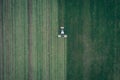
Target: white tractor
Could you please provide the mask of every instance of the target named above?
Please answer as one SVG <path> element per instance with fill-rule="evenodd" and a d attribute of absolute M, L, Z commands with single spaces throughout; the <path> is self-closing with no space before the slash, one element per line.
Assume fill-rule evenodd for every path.
<path fill-rule="evenodd" d="M 67 38 L 67 36 L 68 35 L 64 34 L 64 27 L 60 27 L 61 31 L 60 29 L 60 34 L 58 35 L 59 39 L 60 37 Z"/>

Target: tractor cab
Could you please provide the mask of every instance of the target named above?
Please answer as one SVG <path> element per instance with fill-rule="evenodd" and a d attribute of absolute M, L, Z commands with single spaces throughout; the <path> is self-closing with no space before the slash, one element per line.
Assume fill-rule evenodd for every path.
<path fill-rule="evenodd" d="M 67 38 L 67 36 L 68 35 L 64 34 L 64 27 L 60 27 L 60 32 L 58 36 L 60 39 L 60 37 Z"/>

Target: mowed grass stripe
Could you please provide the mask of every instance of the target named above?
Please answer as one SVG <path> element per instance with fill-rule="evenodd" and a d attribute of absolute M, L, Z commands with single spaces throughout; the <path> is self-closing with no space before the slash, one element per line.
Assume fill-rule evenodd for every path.
<path fill-rule="evenodd" d="M 5 39 L 6 40 L 5 36 L 6 38 L 6 34 L 5 31 L 6 33 L 5 28 L 5 22 L 4 24 L 5 20 L 5 11 L 3 10 L 3 37 L 4 35 L 3 40 L 3 49 L 4 53 L 3 57 L 4 57 L 3 61 L 5 61 L 3 63 L 4 67 L 3 65 L 4 68 L 3 79 L 6 79 L 6 45 L 5 41 L 6 43 Z M 5 3 L 7 2 L 3 1 L 3 9 L 5 9 L 6 11 Z"/>
<path fill-rule="evenodd" d="M 41 59 L 41 71 L 42 69 L 41 74 L 41 80 L 43 79 L 43 70 L 44 72 L 43 67 L 44 69 L 43 62 L 43 54 L 44 56 L 43 52 L 43 48 L 44 50 L 43 45 L 44 45 L 42 41 L 44 41 L 43 36 L 44 36 L 43 33 L 43 18 L 45 17 L 41 16 L 41 32 L 42 42 L 41 40 L 42 46 L 42 51 L 41 56 L 42 54 Z M 41 10 L 41 15 L 43 15 L 43 9 L 44 11 L 43 7 Z M 41 6 L 42 8 L 44 4 L 43 5 L 43 1 L 42 0 Z"/>
<path fill-rule="evenodd" d="M 46 4 L 47 6 L 46 5 L 47 9 L 47 13 L 46 11 L 47 15 L 47 28 L 48 34 L 47 32 L 48 39 L 48 43 L 47 41 L 48 46 L 47 44 L 48 50 L 47 61 L 47 65 L 48 73 L 47 71 L 48 79 L 50 80 L 50 61 L 51 49 L 51 45 L 50 47 L 51 43 L 51 18 L 50 20 L 51 16 L 51 1 L 47 0 Z"/>
<path fill-rule="evenodd" d="M 23 17 L 24 17 L 24 23 L 23 21 L 24 25 L 24 80 L 27 80 L 28 78 L 28 23 L 27 25 L 28 21 L 28 16 L 27 15 L 28 11 L 27 8 L 28 10 L 27 6 L 28 6 L 27 0 L 26 0 L 23 2 L 24 6 L 24 13 L 25 13 Z"/>
<path fill-rule="evenodd" d="M 10 0 L 9 0 L 10 2 L 9 1 L 10 5 L 10 22 L 9 20 L 10 24 L 10 61 L 9 66 L 10 66 L 9 70 L 10 68 L 9 72 L 12 73 L 12 68 L 13 60 L 12 62 L 13 55 L 12 57 L 13 53 L 12 55 L 13 51 L 12 44 L 13 44 L 12 39 L 13 38 L 12 31 L 13 30 L 12 27 L 12 3 L 11 5 L 12 1 Z M 12 74 L 9 74 L 10 78 L 9 76 L 9 80 L 13 79 L 12 78 Z"/>
<path fill-rule="evenodd" d="M 64 78 L 65 73 L 64 70 L 65 66 L 64 61 L 65 63 L 65 59 L 64 55 L 66 54 L 64 50 L 65 50 L 64 47 L 65 49 L 64 43 L 65 45 L 65 40 L 62 38 L 58 38 L 58 66 L 57 64 L 58 68 L 57 71 L 58 69 L 58 75 L 57 80 L 65 80 L 65 76 Z"/>
<path fill-rule="evenodd" d="M 32 41 L 31 44 L 33 45 L 30 45 L 32 50 L 32 54 L 31 52 L 32 56 L 30 57 L 31 61 L 31 66 L 30 64 L 32 71 L 31 69 L 31 73 L 30 73 L 32 77 L 31 76 L 31 80 L 36 80 L 37 78 L 37 44 L 36 46 L 37 40 L 36 36 L 37 32 L 37 29 L 36 31 L 37 27 L 37 20 L 36 22 L 37 17 L 36 13 L 37 13 L 36 9 L 37 5 L 36 4 L 36 0 L 32 0 L 32 4 L 29 6 L 33 6 L 30 8 L 32 8 L 32 12 L 31 15 L 32 13 L 31 18 L 31 22 L 32 20 L 31 25 L 32 23 L 31 30 L 31 35 L 30 36 L 32 40 L 30 41 Z"/>
<path fill-rule="evenodd" d="M 7 14 L 8 16 L 8 22 L 9 26 L 8 31 L 10 33 L 6 33 L 8 34 L 9 41 L 8 39 L 8 47 L 7 60 L 8 66 L 7 64 L 8 72 L 7 70 L 8 74 L 8 79 L 11 79 L 11 74 L 8 73 L 11 73 L 11 68 L 12 60 L 11 62 L 12 56 L 11 58 L 12 50 L 12 46 L 11 48 L 12 44 L 12 22 L 11 17 L 12 19 L 11 14 L 11 4 L 8 5 L 9 9 Z M 10 2 L 8 1 L 7 3 L 11 3 L 11 0 Z"/>
<path fill-rule="evenodd" d="M 37 40 L 37 56 L 38 54 L 37 59 L 37 80 L 42 80 L 42 74 L 41 76 L 42 72 L 42 60 L 43 56 L 42 58 L 43 51 L 42 48 L 43 50 L 42 44 L 42 40 L 43 42 L 42 37 L 42 15 L 41 17 L 42 13 L 42 8 L 41 10 L 42 5 L 42 1 L 36 1 L 37 8 L 36 6 L 37 10 L 36 8 L 37 15 L 36 13 L 37 26 L 37 38 L 36 36 Z"/>
<path fill-rule="evenodd" d="M 24 26 L 25 28 L 24 23 L 24 19 L 25 21 L 24 16 L 26 13 L 24 13 L 24 8 L 25 10 L 24 6 L 26 5 L 23 4 L 24 0 L 20 0 L 22 1 L 17 1 L 16 4 L 17 4 L 16 7 L 16 14 L 18 14 L 14 17 L 16 17 L 16 62 L 17 60 L 16 67 L 16 79 L 19 80 L 23 80 L 24 78 Z M 21 6 L 22 4 L 22 8 Z"/>
<path fill-rule="evenodd" d="M 50 66 L 51 64 L 50 71 L 51 71 L 50 74 L 51 77 L 50 80 L 57 80 L 57 76 L 56 78 L 57 74 L 57 69 L 56 64 L 57 66 L 57 59 L 56 61 L 57 57 L 57 33 L 58 23 L 58 19 L 57 14 L 58 16 L 57 9 L 56 5 L 57 6 L 56 0 L 52 0 L 51 5 L 51 52 L 50 57 L 51 55 L 51 61 Z"/>
<path fill-rule="evenodd" d="M 57 71 L 58 69 L 58 76 L 57 80 L 65 80 L 66 79 L 65 76 L 66 78 L 65 74 L 66 76 L 65 72 L 66 64 L 65 66 L 66 56 L 64 55 L 68 54 L 66 52 L 66 44 L 65 46 L 66 42 L 66 39 L 68 38 L 58 38 L 58 66 L 57 64 L 58 68 Z M 60 3 L 58 3 L 59 5 L 58 4 L 59 10 L 58 9 L 59 15 L 58 14 L 59 19 L 59 27 L 63 26 L 66 27 L 64 24 L 64 19 L 65 15 L 64 17 L 65 12 L 64 7 L 65 7 L 64 3 L 65 4 L 64 0 L 57 1 Z"/>
<path fill-rule="evenodd" d="M 13 77 L 12 80 L 15 80 L 16 78 L 16 13 L 15 15 L 16 11 L 15 13 L 16 9 L 15 11 L 16 8 L 17 7 L 13 8 L 12 15 L 13 13 L 13 20 L 12 25 L 13 23 L 12 27 L 13 25 L 13 68 L 12 73 Z M 16 0 L 13 0 L 13 4 L 15 1 Z M 13 5 L 16 6 L 16 5 L 17 4 Z"/>
<path fill-rule="evenodd" d="M 48 18 L 47 12 L 48 8 L 47 10 L 47 4 L 48 6 L 47 1 L 48 0 L 44 0 L 43 3 L 43 44 L 44 42 L 43 49 L 43 71 L 44 69 L 43 73 L 42 78 L 43 76 L 43 80 L 45 80 L 49 79 L 49 77 L 48 70 L 49 72 L 48 67 L 49 69 L 48 64 L 48 60 L 47 62 L 48 58 L 47 60 L 48 56 L 48 28 L 47 30 L 48 26 L 47 24 L 49 23 L 47 19 L 48 19 L 47 16 Z"/>
<path fill-rule="evenodd" d="M 8 5 L 9 1 L 3 1 L 3 9 L 4 7 L 3 15 L 3 25 L 4 31 L 3 29 L 4 36 L 7 36 L 5 37 L 4 38 L 4 71 L 5 73 L 4 78 L 6 79 L 10 79 L 9 72 L 10 74 L 10 69 L 11 65 L 10 67 L 11 60 L 10 55 L 11 57 L 11 42 L 12 36 L 11 27 L 11 23 L 10 25 L 11 19 L 10 21 L 11 17 L 11 14 L 10 5 L 9 3 Z M 9 28 L 8 26 L 9 24 Z M 9 74 L 6 74 L 7 73 Z"/>
<path fill-rule="evenodd" d="M 64 75 L 64 80 L 68 79 L 66 78 L 67 76 L 66 77 L 67 73 L 67 70 L 66 72 L 67 69 L 66 70 L 67 67 L 67 39 L 65 39 L 64 46 L 64 56 L 63 54 L 64 58 L 64 73 L 63 77 Z M 69 37 L 69 36 L 68 35 L 68 37 Z"/>
<path fill-rule="evenodd" d="M 0 24 L 0 65 L 1 63 L 0 68 L 0 79 L 2 80 L 3 78 L 3 71 L 4 73 L 3 68 L 3 61 L 4 63 L 3 58 L 3 53 L 4 55 L 3 46 L 3 10 L 2 12 L 3 8 L 3 2 L 4 1 L 0 0 L 0 6 L 1 4 L 0 11 L 0 21 L 1 19 Z"/>

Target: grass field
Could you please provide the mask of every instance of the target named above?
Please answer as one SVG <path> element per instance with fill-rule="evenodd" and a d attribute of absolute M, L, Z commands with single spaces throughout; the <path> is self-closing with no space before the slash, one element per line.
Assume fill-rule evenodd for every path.
<path fill-rule="evenodd" d="M 58 20 L 58 5 L 57 0 L 50 0 L 52 1 L 46 0 L 16 0 L 0 0 L 0 27 L 0 80 L 65 80 L 66 76 L 66 47 L 67 39 L 59 38 L 57 37 L 58 33 L 59 24 Z"/>
<path fill-rule="evenodd" d="M 120 49 L 120 8 L 120 0 L 0 0 L 0 80 L 120 80 Z M 66 34 L 68 34 L 68 38 L 57 38 L 59 27 L 64 25 Z"/>
<path fill-rule="evenodd" d="M 67 30 L 67 34 L 68 33 L 70 37 L 68 37 L 67 42 L 67 80 L 120 80 L 120 76 L 119 78 L 120 72 L 120 62 L 119 64 L 120 58 L 116 57 L 119 56 L 120 56 L 120 45 L 119 47 L 120 41 L 119 43 L 120 37 L 120 33 L 119 35 L 120 29 L 119 21 L 120 19 L 120 12 L 119 14 L 120 8 L 119 10 L 120 7 L 119 2 L 120 4 L 120 0 L 75 0 L 65 0 L 65 12 L 66 10 L 65 17 L 65 22 Z"/>

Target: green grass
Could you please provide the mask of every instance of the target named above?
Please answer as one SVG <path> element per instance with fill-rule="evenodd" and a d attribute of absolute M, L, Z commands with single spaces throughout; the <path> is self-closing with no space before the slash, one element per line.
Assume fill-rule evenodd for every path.
<path fill-rule="evenodd" d="M 3 17 L 1 25 L 2 27 L 0 27 L 2 29 L 3 28 L 3 37 L 1 38 L 4 42 L 0 49 L 3 48 L 4 50 L 3 52 L 4 56 L 2 56 L 2 51 L 0 54 L 1 58 L 4 57 L 4 62 L 3 66 L 0 67 L 0 69 L 4 69 L 4 71 L 0 71 L 0 80 L 49 80 L 65 80 L 66 71 L 66 56 L 65 58 L 66 52 L 66 39 L 62 39 L 57 37 L 59 24 L 58 19 L 58 5 L 57 0 L 50 0 L 52 1 L 44 0 L 29 0 L 29 2 L 26 0 L 17 0 L 19 1 L 13 0 L 4 0 L 1 6 L 2 10 L 0 14 Z M 2 44 L 1 40 L 0 44 Z M 2 60 L 1 63 L 3 62 Z"/>
<path fill-rule="evenodd" d="M 120 80 L 120 67 L 120 60 L 119 56 L 120 48 L 120 37 L 119 33 L 120 27 L 119 20 L 120 16 L 119 12 L 120 12 L 119 6 L 120 0 L 0 0 L 0 80 Z M 64 26 L 66 31 L 68 35 L 68 38 L 57 38 L 59 26 Z"/>

